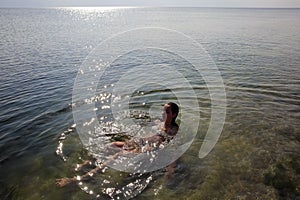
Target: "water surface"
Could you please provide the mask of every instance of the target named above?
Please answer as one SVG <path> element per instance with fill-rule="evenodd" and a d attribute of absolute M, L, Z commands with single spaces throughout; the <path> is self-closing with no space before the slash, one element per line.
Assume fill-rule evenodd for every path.
<path fill-rule="evenodd" d="M 75 129 L 69 129 L 74 123 L 72 115 L 72 89 L 79 67 L 89 53 L 102 41 L 113 34 L 133 28 L 149 26 L 170 28 L 185 33 L 200 43 L 214 60 L 221 73 L 225 86 L 227 97 L 227 112 L 225 125 L 220 139 L 212 152 L 204 159 L 198 159 L 198 152 L 208 127 L 210 116 L 210 97 L 204 81 L 192 71 L 184 61 L 174 58 L 172 62 L 169 54 L 157 56 L 151 53 L 146 57 L 150 63 L 169 65 L 181 70 L 188 76 L 197 95 L 200 107 L 201 121 L 197 136 L 188 151 L 179 159 L 173 179 L 167 179 L 163 170 L 144 175 L 144 180 L 151 176 L 152 180 L 136 199 L 234 199 L 256 198 L 261 199 L 294 199 L 300 196 L 299 164 L 300 139 L 299 132 L 300 78 L 300 27 L 298 22 L 300 17 L 299 9 L 219 9 L 197 8 L 140 8 L 110 9 L 92 8 L 13 9 L 1 8 L 0 13 L 0 49 L 0 100 L 0 141 L 1 199 L 87 199 L 93 197 L 75 185 L 60 189 L 55 187 L 55 179 L 66 176 L 71 177 L 77 174 L 73 170 L 76 164 L 89 157 L 83 148 Z M 142 105 L 146 100 L 149 105 L 160 104 L 168 100 L 176 100 L 170 91 L 157 85 L 155 87 L 141 88 L 146 95 L 132 97 L 132 110 L 149 111 Z M 104 174 L 97 175 L 94 181 L 86 183 L 100 193 L 105 189 L 118 185 L 126 185 L 139 178 L 109 168 Z M 141 59 L 141 54 L 132 53 L 115 61 L 114 66 L 134 67 Z M 69 134 L 64 143 L 65 162 L 55 154 L 61 134 L 65 131 Z M 99 85 L 98 96 L 101 92 L 101 85 L 112 80 L 107 76 Z M 174 86 L 184 93 L 184 88 L 174 80 Z M 103 115 L 100 108 L 96 114 Z"/>

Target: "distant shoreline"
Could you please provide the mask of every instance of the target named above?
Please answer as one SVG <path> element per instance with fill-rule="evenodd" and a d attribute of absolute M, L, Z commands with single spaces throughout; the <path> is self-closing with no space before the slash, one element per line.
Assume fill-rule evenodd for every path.
<path fill-rule="evenodd" d="M 83 8 L 81 9 L 88 8 L 110 8 L 121 9 L 125 8 L 129 9 L 131 8 L 136 9 L 155 8 L 159 9 L 164 8 L 171 8 L 179 9 L 177 8 L 190 9 L 241 9 L 241 10 L 245 9 L 249 10 L 253 9 L 258 10 L 258 9 L 265 10 L 295 10 L 300 9 L 300 7 L 200 7 L 194 6 L 196 7 L 188 6 L 59 6 L 33 7 L 27 6 L 29 7 L 23 6 L 25 7 L 13 6 L 2 6 L 4 7 L 0 7 L 0 9 L 6 9 L 10 8 L 19 9 L 52 9 L 71 8 Z"/>

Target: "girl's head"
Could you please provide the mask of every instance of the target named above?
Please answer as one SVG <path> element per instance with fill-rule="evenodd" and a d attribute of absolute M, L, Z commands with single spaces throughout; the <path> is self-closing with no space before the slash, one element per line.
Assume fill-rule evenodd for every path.
<path fill-rule="evenodd" d="M 169 120 L 170 120 L 174 122 L 177 117 L 179 112 L 179 108 L 177 104 L 172 102 L 168 102 L 168 103 L 164 105 L 163 112 L 162 114 L 163 118 L 164 121 Z"/>

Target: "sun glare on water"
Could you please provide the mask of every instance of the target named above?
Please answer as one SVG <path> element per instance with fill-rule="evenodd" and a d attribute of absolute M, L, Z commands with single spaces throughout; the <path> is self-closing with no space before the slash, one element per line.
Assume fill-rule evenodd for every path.
<path fill-rule="evenodd" d="M 70 10 L 74 10 L 88 13 L 89 12 L 110 12 L 122 9 L 126 9 L 135 8 L 133 7 L 118 7 L 106 6 L 104 7 L 58 7 L 61 9 Z"/>

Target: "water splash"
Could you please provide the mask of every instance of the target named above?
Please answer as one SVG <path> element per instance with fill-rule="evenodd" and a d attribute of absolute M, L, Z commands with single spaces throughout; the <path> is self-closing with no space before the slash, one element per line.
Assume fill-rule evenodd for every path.
<path fill-rule="evenodd" d="M 119 172 L 117 175 L 111 175 L 111 170 L 107 167 L 103 165 L 105 159 L 98 154 L 97 158 L 93 161 L 88 161 L 84 164 L 76 164 L 74 170 L 78 174 L 75 175 L 76 179 L 76 183 L 81 190 L 85 193 L 94 198 L 101 199 L 130 199 L 136 196 L 142 192 L 151 182 L 155 177 L 155 173 L 134 173 L 126 174 Z M 101 129 L 98 130 L 98 138 L 105 138 L 108 140 L 114 141 L 132 137 L 121 131 L 127 127 L 123 126 L 119 126 L 112 122 L 107 121 L 102 123 Z M 75 123 L 66 130 L 62 132 L 59 136 L 58 140 L 58 144 L 56 150 L 56 155 L 60 157 L 64 162 L 70 162 L 74 158 L 70 159 L 65 153 L 64 148 L 66 147 L 68 138 L 70 138 L 75 131 L 76 127 Z M 136 110 L 129 113 L 128 112 L 128 116 L 138 121 L 141 123 L 145 123 L 151 121 L 148 113 Z M 97 166 L 103 167 L 100 173 L 102 175 L 98 175 L 95 173 L 89 173 L 91 181 L 83 179 L 81 175 L 83 170 L 91 169 Z M 97 141 L 97 137 L 96 139 L 91 141 L 91 146 L 87 147 L 87 149 L 91 149 L 93 142 Z M 151 152 L 147 152 L 155 158 L 155 153 Z M 80 156 L 78 160 L 83 160 Z M 113 170 L 113 174 L 116 172 Z"/>

